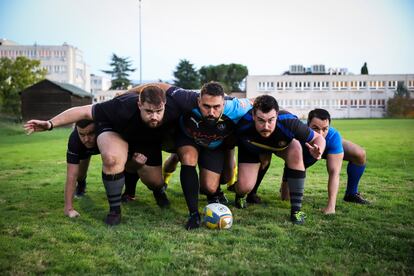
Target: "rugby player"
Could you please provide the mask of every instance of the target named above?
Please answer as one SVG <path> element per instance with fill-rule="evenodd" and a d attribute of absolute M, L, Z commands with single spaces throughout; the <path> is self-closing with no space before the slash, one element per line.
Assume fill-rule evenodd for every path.
<path fill-rule="evenodd" d="M 326 163 L 328 174 L 328 202 L 326 207 L 321 210 L 326 214 L 335 214 L 336 200 L 339 186 L 341 169 L 343 160 L 348 161 L 347 170 L 348 179 L 347 186 L 343 200 L 347 202 L 351 202 L 359 204 L 369 204 L 369 201 L 363 198 L 358 191 L 359 182 L 364 172 L 366 165 L 366 151 L 359 146 L 342 138 L 340 134 L 337 130 L 330 126 L 331 122 L 331 117 L 328 111 L 324 109 L 314 109 L 308 113 L 308 126 L 316 132 L 322 135 L 326 141 L 326 148 L 322 156 L 323 159 L 326 159 Z M 303 149 L 305 169 L 311 166 L 317 161 L 309 153 L 307 149 Z M 281 194 L 283 200 L 289 199 L 289 192 L 285 181 L 282 181 Z"/>
<path fill-rule="evenodd" d="M 104 223 L 110 225 L 120 224 L 121 219 L 121 195 L 125 180 L 123 171 L 129 153 L 138 164 L 145 163 L 137 170 L 142 182 L 152 190 L 158 205 L 162 207 L 168 206 L 169 202 L 165 193 L 164 182 L 162 178 L 161 169 L 162 158 L 161 153 L 161 141 L 165 132 L 176 122 L 180 114 L 187 112 L 197 105 L 198 93 L 188 91 L 162 83 L 149 84 L 133 89 L 132 93 L 127 93 L 109 101 L 101 103 L 71 108 L 61 113 L 48 121 L 30 120 L 24 126 L 28 134 L 37 131 L 51 130 L 56 127 L 72 123 L 84 119 L 95 120 L 97 143 L 102 159 L 102 178 L 106 191 L 110 209 Z"/>
<path fill-rule="evenodd" d="M 295 224 L 300 224 L 304 223 L 305 215 L 301 210 L 305 180 L 305 168 L 303 163 L 302 148 L 299 142 L 303 142 L 308 149 L 311 155 L 316 159 L 320 159 L 325 147 L 325 141 L 323 137 L 309 128 L 304 124 L 295 116 L 286 111 L 279 111 L 279 107 L 277 101 L 271 96 L 267 95 L 263 95 L 256 98 L 252 109 L 239 121 L 237 134 L 238 138 L 238 181 L 234 186 L 236 194 L 235 202 L 236 208 L 246 208 L 247 205 L 244 197 L 254 188 L 256 182 L 262 179 L 266 170 L 262 170 L 263 174 L 258 176 L 260 167 L 265 168 L 269 166 L 269 161 L 265 162 L 269 157 L 273 153 L 284 160 L 286 164 L 286 172 L 287 180 L 290 191 L 291 214 L 290 219 Z"/>
<path fill-rule="evenodd" d="M 198 106 L 189 113 L 182 116 L 180 120 L 180 131 L 176 140 L 177 151 L 181 164 L 180 179 L 189 212 L 189 218 L 186 225 L 186 230 L 191 230 L 200 226 L 200 215 L 198 209 L 198 196 L 199 190 L 208 196 L 208 202 L 218 202 L 221 192 L 219 189 L 221 175 L 223 175 L 222 183 L 226 183 L 233 176 L 234 162 L 230 162 L 234 159 L 231 148 L 235 145 L 226 145 L 225 141 L 234 131 L 237 123 L 242 116 L 251 108 L 251 102 L 247 99 L 225 99 L 224 89 L 218 82 L 210 82 L 203 85 L 200 92 L 200 96 L 198 100 Z M 200 174 L 200 182 L 197 174 L 196 167 L 198 163 Z"/>

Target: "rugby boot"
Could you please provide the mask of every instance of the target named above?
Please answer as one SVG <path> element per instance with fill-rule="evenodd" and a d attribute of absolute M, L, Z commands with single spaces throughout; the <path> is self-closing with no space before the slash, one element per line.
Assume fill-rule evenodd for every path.
<path fill-rule="evenodd" d="M 362 197 L 359 192 L 355 194 L 346 194 L 344 197 L 344 201 L 349 202 L 360 204 L 370 204 L 370 202 Z"/>
<path fill-rule="evenodd" d="M 290 219 L 293 224 L 299 225 L 304 224 L 306 216 L 304 212 L 300 211 L 295 211 L 291 213 L 291 215 Z"/>
<path fill-rule="evenodd" d="M 165 208 L 169 206 L 170 204 L 170 203 L 165 192 L 166 186 L 163 186 L 163 187 L 159 189 L 153 190 L 153 195 L 156 201 L 157 205 L 161 207 L 161 208 Z"/>
<path fill-rule="evenodd" d="M 236 194 L 235 203 L 235 207 L 239 209 L 243 209 L 247 208 L 247 204 L 246 199 L 244 196 L 237 196 Z"/>
<path fill-rule="evenodd" d="M 136 199 L 135 195 L 130 195 L 126 193 L 123 193 L 121 197 L 121 201 L 124 203 L 129 203 L 127 202 L 135 201 Z"/>
<path fill-rule="evenodd" d="M 121 215 L 122 214 L 111 211 L 106 217 L 105 219 L 105 223 L 110 226 L 112 226 L 120 224 L 121 220 Z"/>
<path fill-rule="evenodd" d="M 186 230 L 190 230 L 194 229 L 199 228 L 201 224 L 201 220 L 199 212 L 195 212 L 191 214 L 190 215 L 185 227 L 186 227 Z"/>
<path fill-rule="evenodd" d="M 261 197 L 259 196 L 255 193 L 251 193 L 247 195 L 246 201 L 247 203 L 256 204 L 260 204 L 261 202 Z"/>

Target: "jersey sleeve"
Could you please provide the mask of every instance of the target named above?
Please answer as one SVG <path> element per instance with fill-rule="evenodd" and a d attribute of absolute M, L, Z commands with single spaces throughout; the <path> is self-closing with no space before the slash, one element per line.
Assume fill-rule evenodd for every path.
<path fill-rule="evenodd" d="M 342 153 L 344 152 L 342 144 L 342 138 L 339 132 L 332 128 L 330 128 L 328 132 L 328 134 L 326 138 L 326 154 L 337 154 Z"/>
<path fill-rule="evenodd" d="M 302 143 L 310 142 L 314 137 L 314 133 L 312 129 L 311 129 L 305 124 L 300 121 L 295 115 L 288 113 L 283 113 L 285 114 L 280 114 L 278 117 L 278 121 L 279 121 L 278 125 L 285 135 L 291 138 L 295 138 L 296 139 Z"/>
<path fill-rule="evenodd" d="M 79 164 L 80 162 L 80 143 L 78 135 L 76 130 L 74 130 L 69 137 L 67 151 L 66 155 L 66 159 L 67 163 L 72 164 Z"/>
<path fill-rule="evenodd" d="M 168 94 L 173 98 L 175 103 L 176 103 L 180 110 L 184 112 L 189 112 L 193 109 L 198 106 L 198 101 L 199 93 L 193 91 L 175 87 L 172 87 L 167 90 L 167 94 Z"/>
<path fill-rule="evenodd" d="M 234 98 L 231 100 L 227 100 L 226 99 L 223 113 L 233 121 L 233 122 L 237 124 L 240 119 L 252 108 L 252 106 L 249 99 L 242 99 Z"/>

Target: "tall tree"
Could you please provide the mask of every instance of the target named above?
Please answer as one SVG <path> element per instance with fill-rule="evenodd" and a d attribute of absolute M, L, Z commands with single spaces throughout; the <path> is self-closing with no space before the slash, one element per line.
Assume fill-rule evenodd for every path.
<path fill-rule="evenodd" d="M 103 73 L 109 74 L 112 76 L 111 87 L 110 89 L 127 89 L 131 85 L 131 81 L 128 79 L 129 75 L 130 72 L 134 72 L 136 69 L 131 68 L 131 62 L 128 57 L 124 58 L 120 57 L 113 53 L 111 60 L 110 66 L 114 69 L 110 70 L 102 70 Z"/>
<path fill-rule="evenodd" d="M 361 68 L 361 75 L 367 75 L 369 74 L 368 71 L 367 63 L 365 62 Z"/>
<path fill-rule="evenodd" d="M 413 118 L 414 116 L 414 99 L 410 97 L 410 93 L 408 90 L 405 86 L 403 82 L 398 82 L 397 89 L 394 94 L 394 97 L 389 99 L 387 103 L 387 112 L 388 116 L 395 117 L 409 117 Z"/>
<path fill-rule="evenodd" d="M 47 73 L 47 70 L 40 67 L 40 61 L 36 60 L 32 60 L 25 57 L 18 57 L 14 60 L 4 57 L 0 59 L 0 102 L 1 112 L 9 115 L 20 116 L 20 101 L 19 92 L 28 87 L 44 79 Z"/>
<path fill-rule="evenodd" d="M 200 75 L 200 79 L 203 84 L 210 81 L 218 81 L 223 85 L 226 92 L 232 92 L 241 91 L 240 86 L 242 82 L 248 74 L 248 70 L 246 66 L 239 64 L 221 64 L 216 66 L 212 65 L 206 66 L 201 67 L 199 71 Z"/>
<path fill-rule="evenodd" d="M 200 78 L 199 74 L 195 69 L 193 65 L 188 60 L 184 59 L 179 61 L 181 62 L 177 65 L 176 69 L 173 74 L 174 74 L 175 79 L 174 81 L 174 85 L 187 89 L 198 89 L 200 85 Z"/>

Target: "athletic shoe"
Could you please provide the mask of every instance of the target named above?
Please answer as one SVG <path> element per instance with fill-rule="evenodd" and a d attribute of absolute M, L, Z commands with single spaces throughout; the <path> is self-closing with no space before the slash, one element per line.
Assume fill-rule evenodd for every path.
<path fill-rule="evenodd" d="M 121 215 L 120 213 L 110 212 L 105 219 L 105 223 L 110 226 L 116 225 L 120 224 L 121 220 Z"/>
<path fill-rule="evenodd" d="M 222 204 L 227 205 L 229 202 L 227 198 L 223 192 L 221 191 L 213 195 L 207 195 L 207 198 L 208 204 L 213 203 L 218 203 Z"/>
<path fill-rule="evenodd" d="M 304 212 L 300 211 L 296 211 L 292 213 L 290 218 L 292 223 L 295 224 L 299 225 L 304 224 L 306 216 Z"/>
<path fill-rule="evenodd" d="M 360 204 L 370 204 L 370 202 L 362 197 L 359 192 L 351 195 L 347 194 L 344 197 L 344 201 L 349 202 Z"/>
<path fill-rule="evenodd" d="M 84 185 L 78 183 L 76 187 L 76 189 L 75 196 L 77 197 L 81 197 L 85 195 L 86 191 L 86 184 Z"/>
<path fill-rule="evenodd" d="M 186 230 L 190 230 L 194 229 L 199 228 L 201 224 L 201 220 L 200 215 L 198 212 L 195 212 L 191 214 L 190 215 L 185 227 L 186 227 Z"/>
<path fill-rule="evenodd" d="M 123 203 L 127 203 L 133 201 L 137 200 L 136 199 L 136 197 L 125 193 L 123 195 L 122 193 L 121 200 Z"/>
<path fill-rule="evenodd" d="M 162 189 L 154 190 L 153 193 L 155 199 L 158 206 L 159 206 L 162 208 L 168 207 L 170 204 L 170 203 L 165 192 L 165 185 Z"/>
<path fill-rule="evenodd" d="M 240 197 L 236 196 L 235 203 L 235 207 L 239 209 L 243 209 L 247 208 L 247 203 L 245 197 Z"/>
<path fill-rule="evenodd" d="M 255 193 L 250 193 L 252 194 L 248 194 L 246 199 L 247 203 L 256 204 L 260 204 L 261 202 L 261 197 L 259 196 Z"/>

